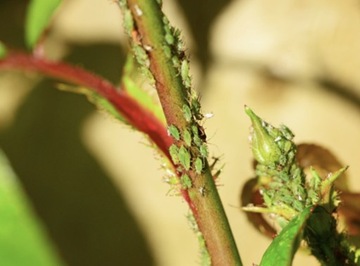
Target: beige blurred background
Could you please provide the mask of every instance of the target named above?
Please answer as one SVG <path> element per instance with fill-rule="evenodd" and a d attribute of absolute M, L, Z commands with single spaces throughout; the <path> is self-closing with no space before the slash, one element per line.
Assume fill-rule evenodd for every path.
<path fill-rule="evenodd" d="M 359 191 L 360 155 L 360 51 L 360 4 L 356 1 L 306 1 L 292 0 L 268 1 L 264 0 L 216 1 L 164 1 L 164 8 L 171 21 L 183 30 L 192 62 L 192 71 L 196 88 L 202 96 L 203 110 L 215 115 L 205 123 L 211 155 L 220 156 L 225 167 L 221 176 L 219 190 L 245 266 L 260 262 L 261 256 L 270 242 L 251 227 L 240 209 L 239 193 L 244 182 L 253 175 L 251 167 L 251 154 L 247 138 L 250 124 L 242 109 L 245 104 L 251 107 L 263 118 L 275 125 L 284 123 L 294 131 L 296 142 L 316 143 L 332 150 L 343 163 L 350 166 L 348 173 L 351 189 Z M 48 82 L 45 88 L 36 93 L 32 87 L 40 84 L 39 76 L 29 74 L 20 76 L 11 72 L 0 75 L 0 130 L 4 132 L 0 144 L 8 154 L 39 214 L 53 239 L 58 241 L 58 249 L 68 264 L 95 265 L 96 260 L 76 259 L 77 252 L 63 247 L 69 241 L 67 228 L 73 228 L 73 216 L 87 210 L 83 203 L 90 208 L 102 200 L 95 189 L 83 193 L 75 212 L 67 211 L 74 201 L 62 206 L 64 193 L 78 195 L 83 186 L 87 186 L 87 166 L 75 175 L 80 179 L 73 191 L 56 192 L 53 178 L 28 180 L 29 172 L 40 176 L 40 167 L 33 173 L 34 163 L 19 163 L 17 168 L 16 157 L 27 151 L 32 156 L 40 156 L 37 162 L 52 166 L 53 171 L 61 172 L 72 164 L 53 164 L 47 161 L 44 149 L 22 150 L 15 145 L 20 138 L 25 148 L 30 140 L 36 141 L 37 131 L 26 131 L 33 127 L 60 128 L 53 131 L 43 131 L 44 136 L 53 136 L 54 141 L 72 139 L 74 133 L 80 136 L 65 145 L 83 145 L 84 151 L 101 170 L 101 178 L 109 180 L 107 186 L 115 185 L 114 200 L 104 201 L 101 206 L 111 213 L 115 207 L 106 205 L 120 201 L 131 218 L 128 224 L 121 224 L 122 214 L 117 215 L 111 226 L 128 226 L 136 223 L 143 238 L 141 242 L 151 254 L 142 261 L 142 265 L 196 265 L 200 262 L 196 240 L 186 220 L 187 206 L 180 197 L 168 195 L 169 186 L 161 181 L 165 173 L 160 167 L 161 161 L 153 150 L 147 146 L 144 137 L 85 104 L 86 111 L 71 125 L 77 129 L 72 131 L 60 126 L 73 116 L 77 116 L 79 105 L 86 101 L 80 97 L 59 92 L 47 96 L 48 90 L 54 90 L 54 82 Z M 97 56 L 103 55 L 108 61 L 96 58 L 94 70 L 106 68 L 102 74 L 114 81 L 119 77 L 127 40 L 122 33 L 121 15 L 115 2 L 108 0 L 66 0 L 55 18 L 47 49 L 50 58 L 62 58 L 77 50 L 80 55 L 87 45 L 93 45 Z M 74 234 L 74 238 L 83 238 L 83 242 L 77 242 L 84 252 L 97 251 L 96 243 L 107 243 L 109 250 L 121 250 L 121 243 L 127 243 L 135 235 L 122 235 L 112 243 L 105 240 L 122 231 L 105 232 L 104 242 L 98 242 L 96 234 L 89 245 L 87 236 Z M 19 29 L 25 7 L 6 1 L 2 8 L 16 12 L 14 22 Z M 61 117 L 58 122 L 50 118 L 38 121 L 36 125 L 25 117 L 31 112 L 40 115 L 50 111 L 54 118 Z M 301 251 L 296 257 L 295 265 L 319 265 Z M 116 265 L 116 254 L 103 254 L 107 265 Z M 58 206 L 63 214 L 52 221 L 51 211 Z M 105 54 L 111 50 L 119 62 L 111 62 Z M 86 67 L 86 63 L 70 57 L 70 61 Z M 54 158 L 62 158 L 74 153 L 69 150 Z M 28 110 L 23 106 L 31 97 L 32 101 Z M 86 220 L 100 214 L 83 214 Z M 61 144 L 49 150 L 57 154 Z M 92 228 L 82 233 L 93 232 L 97 225 L 95 221 Z M 14 44 L 22 43 L 14 37 L 9 37 Z M 0 39 L 5 41 L 10 34 L 4 34 Z M 46 207 L 40 204 L 50 197 Z M 134 240 L 135 258 L 138 243 Z M 114 260 L 106 260 L 106 255 L 113 256 Z M 59 223 L 60 216 L 69 218 Z M 68 105 L 66 98 L 76 102 Z"/>

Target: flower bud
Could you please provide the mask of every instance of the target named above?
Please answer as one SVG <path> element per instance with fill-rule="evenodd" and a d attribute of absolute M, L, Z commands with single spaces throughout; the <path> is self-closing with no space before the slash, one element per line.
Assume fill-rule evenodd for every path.
<path fill-rule="evenodd" d="M 245 106 L 245 110 L 246 114 L 250 117 L 252 124 L 252 131 L 250 137 L 251 144 L 254 157 L 260 164 L 267 165 L 271 165 L 276 163 L 280 160 L 281 154 L 281 150 L 278 146 L 270 131 L 275 129 L 264 121 L 255 114 L 249 107 Z"/>

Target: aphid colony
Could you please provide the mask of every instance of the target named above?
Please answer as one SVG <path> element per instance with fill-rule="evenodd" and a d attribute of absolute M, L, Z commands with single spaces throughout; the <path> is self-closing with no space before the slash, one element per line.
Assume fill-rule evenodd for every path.
<path fill-rule="evenodd" d="M 181 173 L 180 182 L 183 189 L 187 189 L 192 187 L 192 183 L 191 179 L 185 172 L 192 170 L 198 175 L 203 172 L 204 167 L 208 153 L 206 142 L 206 136 L 203 128 L 199 123 L 204 117 L 200 111 L 201 108 L 199 100 L 195 93 L 191 89 L 191 79 L 189 66 L 189 62 L 185 54 L 184 45 L 180 37 L 180 31 L 171 26 L 167 18 L 164 15 L 162 19 L 163 25 L 164 37 L 164 41 L 161 48 L 166 58 L 172 65 L 176 71 L 178 77 L 183 85 L 182 90 L 183 97 L 186 99 L 186 103 L 182 106 L 181 111 L 187 124 L 186 128 L 179 129 L 174 125 L 168 125 L 168 132 L 174 139 L 178 143 L 172 145 L 169 149 L 170 156 L 174 164 L 178 167 L 177 171 Z M 119 3 L 124 10 L 124 25 L 127 32 L 132 38 L 132 49 L 136 59 L 148 79 L 151 85 L 155 85 L 155 79 L 150 70 L 150 64 L 149 53 L 155 48 L 144 43 L 136 27 L 133 15 L 139 17 L 145 14 L 138 5 L 132 6 L 133 11 L 132 13 L 126 1 L 121 0 Z M 201 187 L 199 191 L 201 195 L 205 195 L 205 187 Z M 168 183 L 175 183 L 173 180 Z"/>
<path fill-rule="evenodd" d="M 183 140 L 184 144 L 179 147 L 174 144 L 170 146 L 169 151 L 171 157 L 174 163 L 182 166 L 186 171 L 190 170 L 192 164 L 197 175 L 202 173 L 204 161 L 208 156 L 208 152 L 207 147 L 204 141 L 199 137 L 198 129 L 196 125 L 192 125 L 190 130 L 186 128 L 181 134 L 177 128 L 173 125 L 169 125 L 168 130 L 169 134 L 177 141 Z M 194 152 L 192 152 L 192 142 L 197 147 L 199 152 L 199 156 L 196 156 Z"/>

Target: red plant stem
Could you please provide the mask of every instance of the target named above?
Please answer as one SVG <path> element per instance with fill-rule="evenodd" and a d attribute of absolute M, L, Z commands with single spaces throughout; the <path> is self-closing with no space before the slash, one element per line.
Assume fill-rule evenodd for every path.
<path fill-rule="evenodd" d="M 125 118 L 132 126 L 148 135 L 151 139 L 167 157 L 169 157 L 168 150 L 169 146 L 172 144 L 172 140 L 168 135 L 165 128 L 158 119 L 157 119 L 149 112 L 143 108 L 127 94 L 126 90 L 119 90 L 108 81 L 103 78 L 77 67 L 66 64 L 65 63 L 48 61 L 44 59 L 31 56 L 26 54 L 16 53 L 10 53 L 4 60 L 0 60 L 0 69 L 12 69 L 32 71 L 37 71 L 49 76 L 60 79 L 82 86 L 92 89 L 97 93 L 112 103 L 115 107 Z"/>
<path fill-rule="evenodd" d="M 171 160 L 168 149 L 173 142 L 172 138 L 168 135 L 165 127 L 153 114 L 145 109 L 140 105 L 124 90 L 118 90 L 113 84 L 101 77 L 78 67 L 61 62 L 56 62 L 26 54 L 17 52 L 11 52 L 4 58 L 0 60 L 0 70 L 4 70 L 8 69 L 39 72 L 45 75 L 49 76 L 92 89 L 97 93 L 109 101 L 133 127 L 147 135 L 157 146 L 163 153 L 167 157 Z M 182 190 L 182 194 L 184 198 L 188 203 L 191 209 L 195 210 L 187 191 Z"/>

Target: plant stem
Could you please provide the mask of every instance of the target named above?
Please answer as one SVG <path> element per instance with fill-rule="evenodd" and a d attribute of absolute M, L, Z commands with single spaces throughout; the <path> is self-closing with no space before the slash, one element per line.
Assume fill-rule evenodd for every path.
<path fill-rule="evenodd" d="M 166 18 L 162 12 L 159 3 L 155 0 L 129 0 L 127 1 L 120 1 L 120 5 L 126 6 L 125 12 L 130 9 L 135 26 L 130 33 L 133 39 L 133 46 L 141 45 L 146 51 L 149 61 L 149 68 L 154 78 L 156 87 L 164 112 L 168 125 L 173 125 L 178 128 L 181 134 L 195 124 L 200 129 L 198 124 L 194 121 L 189 121 L 183 112 L 183 106 L 188 105 L 190 101 L 187 89 L 178 70 L 171 61 L 173 57 L 166 54 L 166 52 L 172 49 L 165 37 Z M 223 207 L 206 158 L 204 158 L 204 168 L 199 175 L 193 168 L 180 170 L 178 174 L 185 174 L 189 176 L 192 182 L 192 186 L 186 190 L 182 190 L 184 196 L 186 191 L 190 197 L 188 202 L 200 230 L 202 234 L 213 265 L 241 265 L 241 260 Z M 184 140 L 179 140 L 174 142 L 179 148 L 184 147 Z M 190 147 L 193 157 L 199 153 L 196 147 Z M 176 58 L 182 61 L 183 58 Z"/>
<path fill-rule="evenodd" d="M 29 55 L 15 52 L 9 52 L 7 56 L 0 60 L 0 70 L 12 69 L 26 71 L 35 71 L 59 79 L 82 86 L 86 87 L 93 90 L 113 104 L 116 109 L 120 112 L 133 127 L 148 135 L 149 137 L 170 160 L 168 148 L 172 144 L 172 140 L 168 135 L 164 126 L 154 115 L 143 108 L 127 94 L 126 90 L 119 90 L 107 80 L 83 69 L 63 63 L 50 61 Z"/>

